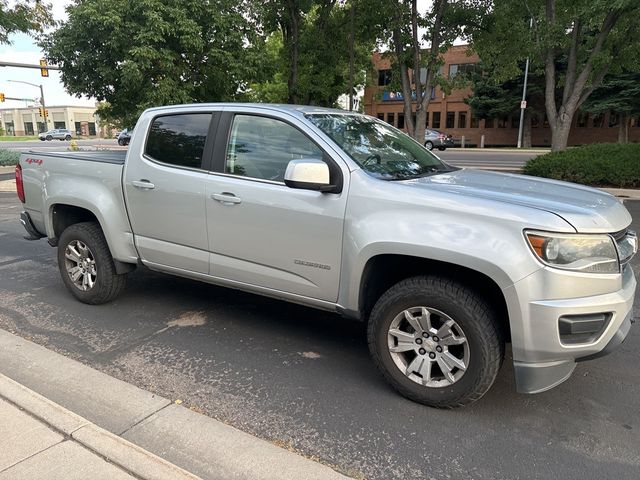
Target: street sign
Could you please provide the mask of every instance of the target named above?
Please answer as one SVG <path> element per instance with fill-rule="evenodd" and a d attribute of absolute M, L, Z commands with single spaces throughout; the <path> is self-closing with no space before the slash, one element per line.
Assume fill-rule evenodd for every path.
<path fill-rule="evenodd" d="M 520 108 L 522 109 L 526 109 L 527 107 L 527 102 L 528 101 L 525 100 L 521 101 Z"/>

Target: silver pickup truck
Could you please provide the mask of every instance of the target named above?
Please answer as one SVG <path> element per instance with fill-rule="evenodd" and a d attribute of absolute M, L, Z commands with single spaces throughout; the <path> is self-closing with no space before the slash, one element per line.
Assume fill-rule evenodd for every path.
<path fill-rule="evenodd" d="M 629 213 L 617 198 L 592 188 L 517 175 L 452 168 L 400 131 L 371 117 L 337 110 L 292 106 L 228 104 L 197 104 L 148 109 L 140 117 L 127 152 L 24 153 L 16 170 L 18 194 L 25 206 L 21 218 L 31 240 L 44 237 L 57 248 L 60 273 L 70 292 L 82 302 L 98 304 L 114 300 L 124 289 L 126 276 L 140 264 L 150 269 L 243 290 L 338 313 L 367 322 L 369 347 L 373 360 L 389 383 L 406 397 L 436 407 L 455 407 L 479 399 L 492 385 L 505 355 L 505 344 L 511 342 L 517 390 L 528 393 L 543 392 L 568 379 L 578 362 L 608 353 L 623 341 L 631 326 L 636 281 L 629 261 L 638 248 Z"/>

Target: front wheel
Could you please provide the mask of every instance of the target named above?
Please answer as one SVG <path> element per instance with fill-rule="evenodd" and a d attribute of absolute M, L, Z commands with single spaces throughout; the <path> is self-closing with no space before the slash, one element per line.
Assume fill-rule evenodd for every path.
<path fill-rule="evenodd" d="M 46 138 L 47 141 L 50 141 L 54 138 L 50 135 L 48 135 Z"/>
<path fill-rule="evenodd" d="M 373 360 L 387 381 L 400 393 L 410 399 L 429 406 L 441 408 L 453 408 L 471 403 L 481 398 L 493 384 L 502 363 L 504 355 L 504 336 L 490 307 L 479 295 L 456 281 L 436 276 L 418 276 L 401 281 L 383 294 L 374 307 L 368 323 L 368 344 Z"/>
<path fill-rule="evenodd" d="M 116 274 L 115 265 L 105 238 L 99 225 L 94 222 L 86 222 L 73 225 L 64 230 L 59 240 L 58 247 L 58 265 L 63 281 L 70 292 L 81 302 L 89 304 L 99 304 L 106 303 L 114 299 L 123 291 L 126 281 L 126 274 Z"/>
<path fill-rule="evenodd" d="M 118 139 L 117 142 L 119 146 L 124 146 L 124 141 L 122 139 Z"/>

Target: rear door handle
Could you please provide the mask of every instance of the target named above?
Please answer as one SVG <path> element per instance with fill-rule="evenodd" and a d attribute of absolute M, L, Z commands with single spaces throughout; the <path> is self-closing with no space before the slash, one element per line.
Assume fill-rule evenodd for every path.
<path fill-rule="evenodd" d="M 142 179 L 138 181 L 132 181 L 132 185 L 137 188 L 144 189 L 154 189 L 155 185 L 148 180 L 144 179 Z"/>
<path fill-rule="evenodd" d="M 229 192 L 223 192 L 219 194 L 212 194 L 211 197 L 213 199 L 224 204 L 240 204 L 242 199 Z"/>

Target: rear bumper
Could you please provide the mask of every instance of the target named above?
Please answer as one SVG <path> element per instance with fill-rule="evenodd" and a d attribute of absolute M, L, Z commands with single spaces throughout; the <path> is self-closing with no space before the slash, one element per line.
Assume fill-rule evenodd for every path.
<path fill-rule="evenodd" d="M 636 282 L 631 266 L 627 266 L 618 278 L 587 278 L 550 270 L 543 270 L 524 281 L 511 287 L 525 307 L 521 309 L 521 316 L 517 326 L 512 322 L 512 340 L 517 391 L 524 393 L 538 393 L 552 388 L 569 378 L 577 363 L 606 355 L 616 349 L 626 338 L 633 322 L 633 306 Z M 595 318 L 599 316 L 606 319 L 599 330 L 587 338 L 576 335 L 578 341 L 567 340 L 561 331 L 562 318 Z M 583 292 L 581 297 L 552 300 L 533 300 L 546 297 L 549 292 L 557 294 L 563 291 L 570 293 Z M 618 290 L 611 293 L 597 295 L 593 294 L 604 285 L 611 286 L 611 282 L 617 282 Z"/>

